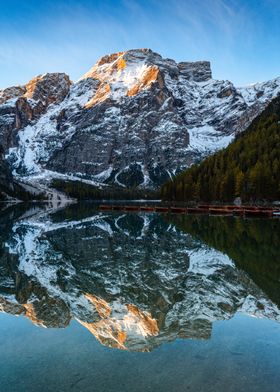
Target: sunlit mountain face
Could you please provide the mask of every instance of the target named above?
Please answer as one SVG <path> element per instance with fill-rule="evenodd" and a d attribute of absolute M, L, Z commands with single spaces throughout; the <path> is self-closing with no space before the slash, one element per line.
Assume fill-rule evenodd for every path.
<path fill-rule="evenodd" d="M 51 179 L 84 181 L 96 186 L 108 184 L 114 187 L 156 189 L 194 163 L 227 146 L 235 136 L 246 129 L 251 123 L 280 92 L 280 77 L 268 81 L 239 88 L 229 81 L 213 79 L 210 63 L 206 61 L 182 62 L 164 58 L 150 49 L 134 49 L 103 56 L 93 67 L 76 82 L 72 83 L 66 73 L 48 73 L 34 77 L 27 84 L 0 89 L 0 138 L 3 151 L 15 178 L 37 193 L 43 192 L 53 199 L 56 193 L 49 187 Z M 2 184 L 9 188 L 13 188 L 12 180 L 3 155 L 3 175 Z"/>
<path fill-rule="evenodd" d="M 150 351 L 162 344 L 179 338 L 190 339 L 210 339 L 213 321 L 230 319 L 239 311 L 252 316 L 280 321 L 279 299 L 276 294 L 279 290 L 279 270 L 274 262 L 279 258 L 279 220 L 244 220 L 240 218 L 186 216 L 181 218 L 153 213 L 120 213 L 116 212 L 100 213 L 92 206 L 78 205 L 55 211 L 37 205 L 23 211 L 20 207 L 8 208 L 1 212 L 0 225 L 1 232 L 0 263 L 0 308 L 6 313 L 25 316 L 38 326 L 50 328 L 66 328 L 74 318 L 106 346 L 132 351 Z M 266 226 L 266 237 L 260 235 L 260 229 L 264 221 Z M 254 256 L 254 249 L 258 249 L 259 258 Z M 272 287 L 268 282 L 272 276 Z"/>

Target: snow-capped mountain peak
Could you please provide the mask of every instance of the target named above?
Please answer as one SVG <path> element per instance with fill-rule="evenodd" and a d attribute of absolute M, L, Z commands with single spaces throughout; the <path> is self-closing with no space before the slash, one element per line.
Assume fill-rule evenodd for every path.
<path fill-rule="evenodd" d="M 135 95 L 148 87 L 158 79 L 159 68 L 148 61 L 147 51 L 143 50 L 133 50 L 135 51 L 122 52 L 101 58 L 80 80 L 91 78 L 99 81 L 98 87 L 92 99 L 86 104 L 86 109 L 101 102 L 106 99 L 110 99 L 118 101 L 125 96 L 131 96 Z"/>
<path fill-rule="evenodd" d="M 153 187 L 159 185 L 197 160 L 227 145 L 237 132 L 244 130 L 250 123 L 280 91 L 280 78 L 237 89 L 230 81 L 213 80 L 209 61 L 203 61 L 178 63 L 170 59 L 164 59 L 158 54 L 149 49 L 134 49 L 102 57 L 92 68 L 74 84 L 66 74 L 46 74 L 35 78 L 25 85 L 0 90 L 0 141 L 16 176 L 25 176 L 27 181 L 33 175 L 74 177 L 94 183 L 110 183 L 123 186 Z"/>

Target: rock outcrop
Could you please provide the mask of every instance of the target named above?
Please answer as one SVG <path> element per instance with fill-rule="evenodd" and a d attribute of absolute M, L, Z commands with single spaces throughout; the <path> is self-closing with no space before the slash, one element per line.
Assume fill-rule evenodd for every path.
<path fill-rule="evenodd" d="M 244 130 L 251 121 L 280 91 L 280 78 L 244 88 L 236 88 L 231 82 L 212 79 L 210 63 L 206 61 L 176 63 L 173 59 L 165 59 L 148 49 L 136 49 L 104 56 L 79 80 L 72 85 L 66 74 L 47 74 L 33 79 L 24 86 L 0 91 L 0 141 L 16 176 L 26 176 L 30 178 L 35 175 L 41 178 L 61 175 L 86 179 L 94 184 L 109 183 L 124 186 L 155 187 L 201 158 L 227 145 L 237 132 Z"/>
<path fill-rule="evenodd" d="M 212 78 L 212 73 L 210 63 L 209 61 L 199 61 L 195 62 L 182 62 L 178 63 L 178 67 L 180 71 L 180 74 L 186 78 L 188 80 L 198 82 L 204 82 Z"/>
<path fill-rule="evenodd" d="M 52 73 L 41 75 L 36 77 L 23 86 L 17 86 L 5 89 L 0 91 L 0 143 L 7 153 L 8 148 L 14 147 L 18 145 L 18 130 L 23 129 L 33 122 L 36 122 L 39 118 L 48 108 L 52 104 L 57 104 L 61 103 L 68 93 L 71 83 L 69 77 L 63 73 Z"/>
<path fill-rule="evenodd" d="M 0 89 L 0 104 L 2 104 L 9 100 L 22 96 L 26 93 L 26 87 L 24 86 L 12 86 L 14 87 L 9 87 L 5 89 Z"/>

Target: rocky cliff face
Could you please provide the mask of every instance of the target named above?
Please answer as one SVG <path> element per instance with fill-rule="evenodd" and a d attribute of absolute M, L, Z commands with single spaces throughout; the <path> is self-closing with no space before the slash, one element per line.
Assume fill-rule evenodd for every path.
<path fill-rule="evenodd" d="M 153 187 L 162 183 L 197 160 L 227 145 L 233 138 L 236 133 L 242 131 L 280 90 L 280 78 L 244 88 L 236 88 L 230 81 L 220 81 L 212 79 L 210 64 L 206 61 L 177 63 L 169 59 L 165 59 L 148 49 L 141 49 L 118 53 L 103 57 L 80 80 L 72 85 L 66 74 L 48 74 L 35 78 L 24 86 L 11 88 L 0 91 L 0 139 L 16 176 L 39 177 L 76 177 L 97 183 L 109 183 L 125 186 Z"/>
<path fill-rule="evenodd" d="M 124 350 L 139 351 L 150 351 L 160 345 L 178 338 L 207 339 L 211 337 L 212 323 L 217 320 L 225 320 L 233 317 L 237 311 L 256 317 L 263 317 L 280 322 L 280 310 L 242 269 L 238 269 L 232 259 L 185 232 L 180 231 L 175 226 L 156 214 L 84 213 L 84 218 L 78 217 L 77 206 L 72 210 L 67 210 L 63 221 L 63 210 L 53 217 L 41 211 L 26 212 L 18 221 L 8 220 L 0 238 L 3 244 L 0 256 L 0 310 L 16 315 L 21 314 L 28 317 L 35 325 L 60 328 L 68 326 L 71 319 L 75 319 L 92 333 L 102 344 Z"/>
<path fill-rule="evenodd" d="M 45 74 L 34 78 L 25 85 L 8 88 L 0 91 L 0 142 L 7 153 L 7 149 L 18 145 L 19 139 L 18 130 L 24 130 L 30 124 L 36 123 L 38 120 L 46 111 L 51 104 L 60 104 L 68 93 L 71 83 L 68 76 L 64 74 Z"/>

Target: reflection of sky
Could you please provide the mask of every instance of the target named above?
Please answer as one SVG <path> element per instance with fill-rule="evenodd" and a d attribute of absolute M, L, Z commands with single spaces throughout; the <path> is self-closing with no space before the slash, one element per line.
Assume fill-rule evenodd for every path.
<path fill-rule="evenodd" d="M 63 221 L 52 220 L 52 215 L 45 215 L 41 212 L 15 222 L 9 239 L 6 243 L 6 250 L 14 256 L 18 254 L 18 262 L 12 274 L 9 268 L 1 270 L 0 279 L 3 283 L 0 292 L 0 310 L 17 315 L 24 315 L 37 325 L 49 328 L 65 328 L 72 319 L 76 319 L 104 345 L 131 351 L 149 351 L 162 344 L 179 338 L 192 339 L 210 339 L 213 321 L 229 319 L 238 311 L 256 317 L 273 319 L 280 322 L 280 311 L 243 271 L 236 268 L 234 262 L 225 254 L 210 247 L 165 221 L 160 214 L 137 214 L 99 213 L 79 220 L 75 219 Z"/>
<path fill-rule="evenodd" d="M 219 79 L 229 79 L 239 85 L 273 78 L 279 74 L 280 43 L 279 39 L 280 27 L 279 22 L 280 4 L 278 0 L 268 0 L 261 2 L 253 0 L 200 0 L 196 1 L 188 0 L 50 0 L 42 1 L 0 0 L 0 88 L 18 83 L 24 83 L 35 75 L 46 72 L 65 71 L 75 80 L 88 70 L 99 57 L 105 54 L 137 47 L 149 47 L 167 57 L 179 60 L 208 60 L 212 61 L 213 77 Z"/>
<path fill-rule="evenodd" d="M 26 318 L 0 314 L 0 344 L 1 348 L 0 365 L 0 375 L 1 385 L 5 385 L 5 390 L 18 392 L 77 391 L 89 392 L 93 391 L 128 392 L 156 391 L 165 392 L 175 391 L 179 392 L 188 391 L 223 392 L 227 390 L 235 391 L 278 392 L 280 380 L 280 326 L 271 321 L 256 319 L 237 314 L 233 319 L 214 323 L 211 340 L 202 341 L 194 340 L 179 340 L 164 345 L 149 353 L 133 353 L 126 351 L 108 349 L 95 340 L 90 333 L 74 320 L 67 329 L 51 329 L 37 328 Z"/>
<path fill-rule="evenodd" d="M 66 220 L 41 212 L 30 216 L 26 211 L 25 218 L 15 222 L 1 256 L 1 288 L 0 305 L 5 313 L 0 313 L 0 382 L 9 392 L 58 391 L 153 391 L 226 391 L 229 385 L 232 391 L 278 392 L 280 379 L 280 325 L 276 321 L 278 312 L 246 273 L 238 269 L 227 255 L 209 247 L 185 232 L 182 232 L 157 214 L 129 214 L 107 213 L 88 216 L 79 221 L 76 210 L 71 220 L 71 209 L 65 212 Z M 12 254 L 12 259 L 7 258 L 7 253 Z M 247 317 L 248 313 L 258 317 Z M 16 253 L 20 257 L 16 263 Z"/>

